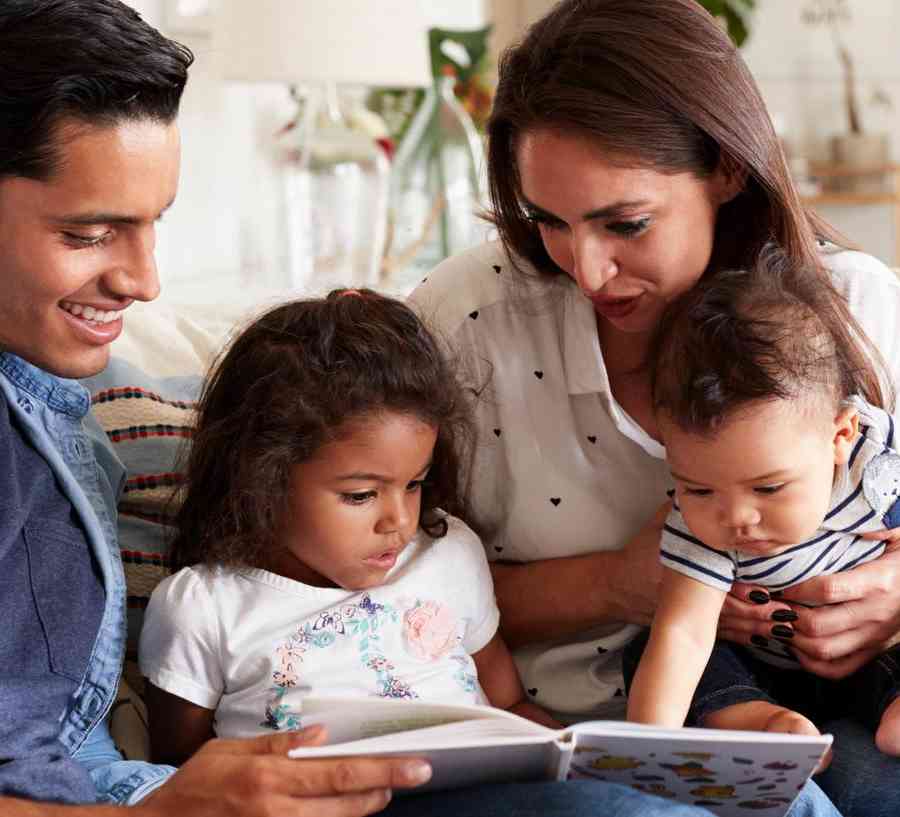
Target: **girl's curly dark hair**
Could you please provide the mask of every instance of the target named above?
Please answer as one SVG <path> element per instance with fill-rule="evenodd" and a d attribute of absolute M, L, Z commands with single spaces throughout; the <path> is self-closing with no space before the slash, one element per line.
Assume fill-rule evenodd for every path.
<path fill-rule="evenodd" d="M 437 508 L 455 515 L 466 515 L 461 478 L 463 459 L 471 453 L 473 430 L 467 397 L 436 340 L 407 305 L 369 290 L 335 290 L 324 298 L 293 301 L 272 309 L 244 329 L 220 358 L 205 384 L 199 401 L 195 433 L 187 453 L 185 492 L 175 516 L 176 531 L 171 554 L 174 568 L 197 563 L 260 566 L 276 544 L 276 530 L 288 497 L 291 467 L 310 458 L 324 444 L 339 438 L 347 423 L 381 411 L 409 414 L 439 430 L 431 468 L 422 495 L 420 526 L 435 538 L 445 534 L 447 526 Z"/>

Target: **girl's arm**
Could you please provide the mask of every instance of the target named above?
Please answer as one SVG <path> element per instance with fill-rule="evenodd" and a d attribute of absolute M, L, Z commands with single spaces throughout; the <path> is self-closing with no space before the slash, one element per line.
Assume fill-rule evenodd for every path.
<path fill-rule="evenodd" d="M 561 725 L 540 707 L 525 700 L 525 694 L 512 657 L 504 641 L 498 631 L 485 647 L 472 655 L 477 670 L 479 682 L 492 706 L 504 709 L 551 728 L 561 728 Z"/>
<path fill-rule="evenodd" d="M 628 699 L 628 720 L 637 722 L 673 727 L 683 726 L 695 691 L 709 658 L 715 641 L 718 618 L 726 594 L 720 590 L 664 567 L 660 603 L 654 618 L 649 641 L 641 659 Z"/>
<path fill-rule="evenodd" d="M 620 550 L 596 552 L 583 555 L 541 560 L 520 564 L 492 563 L 492 571 L 504 638 L 512 647 L 569 636 L 609 622 L 631 622 L 647 626 L 652 619 L 657 603 L 662 569 L 659 558 L 660 535 L 672 503 L 665 502 L 644 528 Z"/>
<path fill-rule="evenodd" d="M 146 685 L 145 700 L 147 704 L 151 747 L 151 757 L 154 762 L 179 766 L 200 749 L 202 745 L 214 737 L 213 724 L 214 710 L 204 708 L 158 688 L 148 681 Z"/>

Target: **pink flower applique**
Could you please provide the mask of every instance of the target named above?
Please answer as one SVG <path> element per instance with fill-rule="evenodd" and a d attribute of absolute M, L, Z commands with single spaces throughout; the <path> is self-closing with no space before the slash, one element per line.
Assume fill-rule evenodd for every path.
<path fill-rule="evenodd" d="M 432 601 L 418 603 L 404 614 L 404 634 L 408 651 L 421 660 L 434 661 L 449 653 L 458 643 L 457 621 L 449 607 Z"/>

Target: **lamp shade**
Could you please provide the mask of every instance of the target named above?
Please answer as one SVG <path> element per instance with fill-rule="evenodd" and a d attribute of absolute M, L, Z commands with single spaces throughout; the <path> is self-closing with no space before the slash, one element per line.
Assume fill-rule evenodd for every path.
<path fill-rule="evenodd" d="M 292 83 L 300 81 L 407 87 L 431 85 L 431 75 L 427 36 L 428 22 L 418 0 L 237 0 L 219 0 L 214 31 L 216 52 L 222 57 L 224 79 L 252 81 L 274 81 Z"/>

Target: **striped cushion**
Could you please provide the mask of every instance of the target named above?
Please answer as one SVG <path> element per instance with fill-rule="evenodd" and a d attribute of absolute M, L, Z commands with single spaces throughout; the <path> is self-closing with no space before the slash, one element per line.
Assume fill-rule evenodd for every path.
<path fill-rule="evenodd" d="M 119 543 L 125 570 L 128 599 L 128 659 L 135 660 L 143 612 L 157 583 L 171 572 L 168 557 L 169 525 L 173 511 L 173 500 L 184 479 L 178 463 L 184 444 L 191 436 L 197 395 L 201 385 L 200 375 L 155 378 L 119 358 L 113 358 L 103 373 L 83 382 L 91 392 L 93 412 L 127 471 L 126 483 L 119 499 Z"/>

